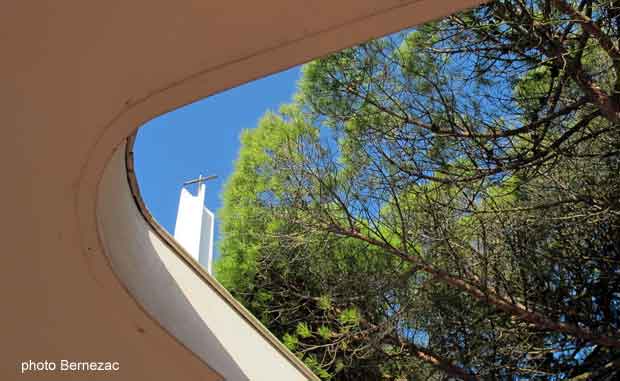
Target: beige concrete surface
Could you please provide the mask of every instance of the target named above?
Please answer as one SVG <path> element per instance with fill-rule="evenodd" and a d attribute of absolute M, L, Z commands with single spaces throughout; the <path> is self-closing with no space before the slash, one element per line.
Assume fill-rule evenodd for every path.
<path fill-rule="evenodd" d="M 98 217 L 97 207 L 109 192 L 128 192 L 121 184 L 108 188 L 101 181 L 106 166 L 116 150 L 139 125 L 160 114 L 228 88 L 351 45 L 473 5 L 477 0 L 342 0 L 336 1 L 250 0 L 154 1 L 2 0 L 0 15 L 0 101 L 1 239 L 0 380 L 126 379 L 130 380 L 215 380 L 223 378 L 213 369 L 230 359 L 230 352 L 217 359 L 215 344 L 193 343 L 179 327 L 201 314 L 193 292 L 184 293 L 187 299 L 177 312 L 159 309 L 158 302 L 132 289 L 138 280 L 114 267 L 105 250 L 115 245 L 131 259 L 147 252 L 135 252 L 137 239 L 163 249 L 165 240 L 149 231 L 147 240 L 106 226 L 128 222 Z M 19 374 L 21 361 L 59 361 L 63 359 L 79 361 L 119 361 L 120 371 L 99 373 L 68 372 Z M 138 285 L 155 293 L 174 294 L 168 287 L 179 280 L 173 277 L 184 270 L 171 262 L 159 269 L 160 283 Z M 142 218 L 133 211 L 125 210 L 116 217 Z"/>

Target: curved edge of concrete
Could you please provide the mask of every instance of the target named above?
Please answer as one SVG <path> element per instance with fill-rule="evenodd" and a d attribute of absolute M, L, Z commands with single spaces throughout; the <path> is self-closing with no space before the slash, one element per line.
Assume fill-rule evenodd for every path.
<path fill-rule="evenodd" d="M 141 199 L 132 164 L 132 139 L 123 144 L 117 149 L 106 167 L 98 187 L 97 220 L 102 247 L 110 267 L 126 291 L 143 311 L 179 343 L 204 362 L 223 379 L 244 381 L 255 380 L 319 380 L 316 376 L 272 335 L 212 277 L 155 221 Z"/>
<path fill-rule="evenodd" d="M 297 379 L 320 380 L 306 366 L 303 362 L 288 349 L 255 317 L 240 303 L 211 275 L 160 225 L 147 208 L 142 198 L 134 169 L 133 148 L 136 136 L 135 134 L 128 138 L 124 147 L 119 147 L 106 171 L 100 187 L 105 188 L 114 176 L 119 175 L 119 158 L 124 154 L 124 166 L 128 188 L 138 211 L 148 225 L 150 238 L 160 238 L 163 246 L 153 246 L 157 253 L 143 253 L 144 258 L 166 255 L 178 258 L 178 265 L 185 264 L 186 270 L 171 274 L 180 286 L 193 287 L 183 282 L 192 277 L 202 282 L 194 292 L 196 297 L 200 294 L 213 300 L 202 305 L 204 311 L 190 311 L 177 303 L 171 304 L 178 319 L 187 319 L 187 314 L 207 315 L 217 312 L 219 316 L 214 321 L 213 316 L 204 318 L 205 326 L 191 328 L 187 332 L 178 329 L 178 320 L 171 316 L 172 320 L 158 319 L 160 323 L 185 345 L 226 378 L 238 380 L 279 379 L 293 380 Z M 147 308 L 148 301 L 143 298 L 139 298 L 148 312 L 157 317 L 167 316 L 157 309 L 157 303 Z M 98 206 L 100 218 L 109 218 L 103 210 L 113 209 L 113 205 L 109 205 L 104 201 L 107 197 L 100 197 L 103 203 Z M 283 360 L 299 372 L 297 375 L 285 369 L 287 364 L 277 364 Z M 148 280 L 143 280 L 134 285 L 149 288 Z M 237 329 L 232 336 L 219 334 L 231 329 Z M 207 346 L 218 347 L 214 341 L 219 341 L 219 355 Z M 132 287 L 130 291 L 135 296 L 144 290 L 139 291 Z M 146 269 L 153 270 L 144 262 L 138 264 Z M 112 259 L 113 268 L 120 274 L 123 270 L 116 268 Z M 201 343 L 195 340 L 201 336 L 206 341 Z M 107 221 L 101 220 L 100 227 L 104 227 Z M 131 274 L 126 274 L 120 278 L 129 279 Z M 103 188 L 101 194 L 112 194 Z M 107 254 L 112 256 L 118 253 L 113 251 Z M 261 355 L 269 356 L 260 360 Z M 221 325 L 231 325 L 227 329 Z M 230 353 L 230 358 L 224 355 Z"/>

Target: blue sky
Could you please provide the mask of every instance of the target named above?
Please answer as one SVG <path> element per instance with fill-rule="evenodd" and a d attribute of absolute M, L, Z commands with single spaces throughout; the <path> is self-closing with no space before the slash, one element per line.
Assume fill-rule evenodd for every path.
<path fill-rule="evenodd" d="M 227 178 L 231 174 L 239 148 L 239 137 L 242 130 L 248 128 L 254 128 L 262 115 L 268 110 L 277 110 L 281 104 L 289 102 L 294 94 L 300 74 L 300 66 L 266 77 L 196 102 L 158 117 L 144 124 L 140 129 L 135 145 L 135 157 L 136 173 L 143 199 L 157 221 L 171 233 L 173 233 L 181 184 L 200 175 L 218 174 L 218 179 L 207 182 L 206 206 L 215 212 L 221 205 L 220 191 Z M 218 227 L 216 218 L 216 241 Z"/>

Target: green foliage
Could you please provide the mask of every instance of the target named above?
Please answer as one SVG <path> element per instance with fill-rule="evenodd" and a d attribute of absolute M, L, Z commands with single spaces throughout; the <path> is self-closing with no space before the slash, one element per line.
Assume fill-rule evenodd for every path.
<path fill-rule="evenodd" d="M 355 307 L 351 307 L 346 309 L 340 313 L 338 317 L 338 321 L 343 325 L 347 326 L 351 326 L 358 325 L 360 320 L 360 316 L 359 312 Z"/>
<path fill-rule="evenodd" d="M 282 337 L 282 341 L 283 343 L 289 350 L 294 351 L 296 350 L 299 344 L 299 340 L 296 335 L 291 335 L 287 333 Z"/>
<path fill-rule="evenodd" d="M 221 255 L 216 265 L 216 277 L 323 380 L 446 380 L 472 373 L 482 380 L 557 380 L 587 378 L 614 379 L 619 351 L 604 340 L 616 337 L 620 321 L 619 277 L 620 243 L 620 161 L 619 104 L 620 68 L 610 56 L 609 46 L 583 28 L 551 3 L 498 1 L 467 12 L 334 54 L 306 64 L 293 102 L 276 112 L 267 112 L 256 128 L 242 133 L 240 154 L 223 193 Z M 611 20 L 620 13 L 610 3 L 568 2 L 598 20 L 601 30 L 617 42 L 620 32 Z"/>
<path fill-rule="evenodd" d="M 317 304 L 320 309 L 324 310 L 328 311 L 327 310 L 331 309 L 332 305 L 332 300 L 330 296 L 328 295 L 322 295 L 319 299 Z"/>
<path fill-rule="evenodd" d="M 296 335 L 303 339 L 306 339 L 312 336 L 312 332 L 308 326 L 305 322 L 302 322 L 298 324 L 296 328 Z"/>
<path fill-rule="evenodd" d="M 329 340 L 333 333 L 332 332 L 329 328 L 329 327 L 323 325 L 318 328 L 317 333 L 319 336 L 325 340 Z"/>
<path fill-rule="evenodd" d="M 312 355 L 308 356 L 304 359 L 305 364 L 319 377 L 326 380 L 332 379 L 332 375 L 324 369 L 321 366 L 319 362 L 316 357 L 317 356 Z"/>

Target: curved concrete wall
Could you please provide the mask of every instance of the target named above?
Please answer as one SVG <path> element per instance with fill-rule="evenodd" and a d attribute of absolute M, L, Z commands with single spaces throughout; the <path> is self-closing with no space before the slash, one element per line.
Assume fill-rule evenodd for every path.
<path fill-rule="evenodd" d="M 118 147 L 142 123 L 162 113 L 239 84 L 374 37 L 420 23 L 474 4 L 478 0 L 354 0 L 298 2 L 287 0 L 226 0 L 130 1 L 28 0 L 3 2 L 0 17 L 0 113 L 1 233 L 2 251 L 0 297 L 4 303 L 0 315 L 0 380 L 122 379 L 127 380 L 218 380 L 224 372 L 251 378 L 255 372 L 244 365 L 232 366 L 243 352 L 230 351 L 216 354 L 202 342 L 212 334 L 214 343 L 235 339 L 214 335 L 212 326 L 202 326 L 209 318 L 205 301 L 194 300 L 197 290 L 207 290 L 172 257 L 164 255 L 166 241 L 141 224 L 130 203 L 118 169 L 103 183 L 104 170 Z M 63 359 L 82 361 L 118 361 L 121 370 L 113 372 L 40 372 L 20 373 L 21 361 L 59 361 Z M 132 283 L 130 270 L 136 258 L 143 258 L 161 278 L 156 281 L 145 276 Z M 107 202 L 117 202 L 128 209 L 118 212 L 100 207 Z M 199 329 L 201 341 L 192 337 L 184 322 Z M 125 251 L 130 259 L 109 254 L 114 250 Z M 145 258 L 147 251 L 162 256 Z M 176 312 L 165 307 L 175 303 Z M 186 299 L 170 300 L 173 294 Z M 170 298 L 158 299 L 160 293 Z"/>
<path fill-rule="evenodd" d="M 125 145 L 115 152 L 106 169 L 100 184 L 97 211 L 99 226 L 105 253 L 109 257 L 113 269 L 131 294 L 149 314 L 155 318 L 162 326 L 227 380 L 285 380 L 289 381 L 317 379 L 263 327 L 248 313 L 187 253 L 160 227 L 154 222 L 146 210 L 139 198 L 137 205 L 130 189 L 125 162 Z"/>

